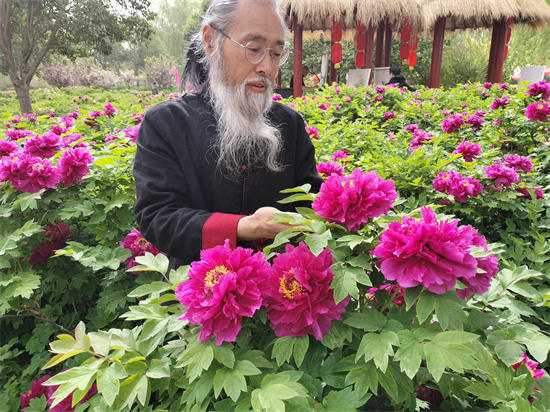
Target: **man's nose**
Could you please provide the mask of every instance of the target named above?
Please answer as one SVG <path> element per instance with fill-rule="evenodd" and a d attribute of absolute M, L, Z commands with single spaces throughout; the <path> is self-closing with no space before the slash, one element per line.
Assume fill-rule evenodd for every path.
<path fill-rule="evenodd" d="M 264 57 L 263 57 L 261 61 L 257 63 L 255 68 L 256 72 L 260 73 L 265 75 L 270 73 L 274 70 L 276 69 L 272 62 L 272 59 L 271 54 L 267 49 Z"/>

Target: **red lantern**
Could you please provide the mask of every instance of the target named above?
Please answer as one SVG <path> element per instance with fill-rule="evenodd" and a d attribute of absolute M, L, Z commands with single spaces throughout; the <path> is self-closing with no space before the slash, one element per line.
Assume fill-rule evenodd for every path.
<path fill-rule="evenodd" d="M 365 50 L 365 46 L 366 40 L 365 35 L 359 32 L 356 38 L 356 49 L 359 50 Z"/>
<path fill-rule="evenodd" d="M 334 21 L 333 22 L 331 30 L 331 41 L 334 43 L 341 41 L 342 37 L 342 25 L 340 22 Z"/>
<path fill-rule="evenodd" d="M 416 36 L 412 36 L 410 41 L 409 44 L 409 50 L 412 51 L 416 51 L 417 49 L 418 43 L 418 39 Z"/>
<path fill-rule="evenodd" d="M 510 43 L 509 42 L 511 38 L 511 27 L 509 27 L 508 26 L 507 31 L 506 43 Z"/>
<path fill-rule="evenodd" d="M 508 45 L 505 45 L 504 51 L 504 55 L 503 60 L 506 60 L 508 53 Z"/>
<path fill-rule="evenodd" d="M 331 60 L 333 64 L 337 64 L 341 62 L 342 62 L 342 45 L 339 43 L 333 43 L 331 47 Z"/>
<path fill-rule="evenodd" d="M 406 25 L 404 25 L 401 30 L 401 42 L 409 42 L 412 30 L 412 29 L 410 26 Z"/>
<path fill-rule="evenodd" d="M 409 44 L 407 43 L 402 43 L 400 47 L 400 59 L 403 60 L 407 59 L 409 54 Z"/>
<path fill-rule="evenodd" d="M 411 68 L 415 66 L 417 61 L 417 56 L 416 52 L 412 51 L 413 52 L 410 52 L 408 59 L 408 64 Z"/>

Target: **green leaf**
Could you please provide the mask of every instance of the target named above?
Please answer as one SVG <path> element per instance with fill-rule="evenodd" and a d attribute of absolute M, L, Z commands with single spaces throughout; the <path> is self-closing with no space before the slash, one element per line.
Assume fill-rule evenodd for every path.
<path fill-rule="evenodd" d="M 311 188 L 311 184 L 305 184 L 297 187 L 285 189 L 280 191 L 280 193 L 309 193 L 309 192 Z"/>
<path fill-rule="evenodd" d="M 449 328 L 457 330 L 461 330 L 464 324 L 467 319 L 467 315 L 460 305 L 457 301 L 458 298 L 453 290 L 447 294 L 434 296 L 435 302 L 435 311 L 437 319 L 442 329 L 445 330 Z"/>
<path fill-rule="evenodd" d="M 374 309 L 368 308 L 364 308 L 361 312 L 357 312 L 346 315 L 343 321 L 345 325 L 346 324 L 355 328 L 361 329 L 365 331 L 373 332 L 382 329 L 385 325 L 387 321 L 386 317 L 381 313 Z"/>
<path fill-rule="evenodd" d="M 358 366 L 350 370 L 345 379 L 345 385 L 354 384 L 356 391 L 362 396 L 366 394 L 369 389 L 373 394 L 377 395 L 378 385 L 378 373 L 376 368 L 372 362 L 370 362 L 365 365 Z"/>
<path fill-rule="evenodd" d="M 336 303 L 339 303 L 349 295 L 357 299 L 359 294 L 359 290 L 357 284 L 357 277 L 356 270 L 359 268 L 354 268 L 349 266 L 345 266 L 343 262 L 336 262 L 331 267 L 334 276 L 331 287 L 334 291 L 334 298 Z"/>
<path fill-rule="evenodd" d="M 120 387 L 119 393 L 115 401 L 115 410 L 121 410 L 128 406 L 129 408 L 134 404 L 136 397 L 142 406 L 145 406 L 145 402 L 148 395 L 148 378 L 144 375 L 139 375 L 132 375 L 123 381 Z"/>
<path fill-rule="evenodd" d="M 417 286 L 413 288 L 405 288 L 405 295 L 406 311 L 408 311 L 413 304 L 417 301 L 418 297 L 423 290 L 423 286 Z"/>
<path fill-rule="evenodd" d="M 416 307 L 419 323 L 421 324 L 425 322 L 435 309 L 435 302 L 436 298 L 435 295 L 427 291 L 423 291 L 420 295 L 417 302 Z"/>
<path fill-rule="evenodd" d="M 252 392 L 251 401 L 254 411 L 281 412 L 285 412 L 285 405 L 284 400 L 286 400 L 298 397 L 305 397 L 307 393 L 306 389 L 300 384 L 296 382 L 287 383 L 274 383 L 266 385 L 262 385 L 261 389 L 256 389 Z"/>
<path fill-rule="evenodd" d="M 346 412 L 344 411 L 354 412 L 370 398 L 370 395 L 362 399 L 361 395 L 350 387 L 348 387 L 338 391 L 330 391 L 324 398 L 322 403 L 327 411 L 333 411 Z"/>
<path fill-rule="evenodd" d="M 91 344 L 95 352 L 103 356 L 107 356 L 109 352 L 111 345 L 111 334 L 103 331 L 97 332 L 90 332 L 88 335 Z"/>
<path fill-rule="evenodd" d="M 312 194 L 306 193 L 297 193 L 280 200 L 278 200 L 278 203 L 285 204 L 301 201 L 307 201 L 312 202 L 315 198 L 316 197 Z"/>
<path fill-rule="evenodd" d="M 296 337 L 293 350 L 293 354 L 296 365 L 299 368 L 301 365 L 307 352 L 309 345 L 309 337 L 310 336 L 306 335 L 301 337 Z"/>
<path fill-rule="evenodd" d="M 314 255 L 317 256 L 327 247 L 329 241 L 332 237 L 332 233 L 328 230 L 323 233 L 319 234 L 307 234 L 304 240 L 306 244 Z"/>
<path fill-rule="evenodd" d="M 373 358 L 376 367 L 383 372 L 385 372 L 388 364 L 388 357 L 395 354 L 394 353 L 392 345 L 399 346 L 399 338 L 396 333 L 389 331 L 384 331 L 379 334 L 373 333 L 368 333 L 363 336 L 355 357 L 356 361 L 363 357 L 366 363 Z"/>
<path fill-rule="evenodd" d="M 480 337 L 472 333 L 457 331 L 446 331 L 436 335 L 432 341 L 424 344 L 424 353 L 426 360 L 428 369 L 437 383 L 439 381 L 446 367 L 450 368 L 456 372 L 463 373 L 465 369 L 476 369 L 477 367 L 473 350 L 466 345 L 471 344 Z"/>
<path fill-rule="evenodd" d="M 495 346 L 495 352 L 501 361 L 508 366 L 517 363 L 520 358 L 521 360 L 521 353 L 524 351 L 521 345 L 515 342 L 507 340 L 498 342 Z"/>
<path fill-rule="evenodd" d="M 250 361 L 237 360 L 233 369 L 225 368 L 221 368 L 216 371 L 213 382 L 214 395 L 217 398 L 223 389 L 228 396 L 235 402 L 237 402 L 241 392 L 247 392 L 247 386 L 245 376 L 261 374 L 261 371 L 254 366 Z"/>
<path fill-rule="evenodd" d="M 170 377 L 170 360 L 165 360 L 153 359 L 150 364 L 145 375 L 150 378 L 157 379 Z"/>
<path fill-rule="evenodd" d="M 235 356 L 233 350 L 233 346 L 226 342 L 222 346 L 213 345 L 214 354 L 214 358 L 220 363 L 228 368 L 233 369 L 235 361 Z"/>
<path fill-rule="evenodd" d="M 166 282 L 158 281 L 148 284 L 142 285 L 132 291 L 127 295 L 130 297 L 140 297 L 151 294 L 158 294 L 170 289 L 172 286 Z"/>
<path fill-rule="evenodd" d="M 192 382 L 201 375 L 203 370 L 208 370 L 214 358 L 214 352 L 212 346 L 206 343 L 198 343 L 188 349 L 175 367 L 187 367 L 187 376 L 190 383 Z"/>
<path fill-rule="evenodd" d="M 128 270 L 135 271 L 154 271 L 159 272 L 162 274 L 166 274 L 168 270 L 169 263 L 168 259 L 164 254 L 160 253 L 156 256 L 148 252 L 146 252 L 144 256 L 140 256 L 136 257 L 136 262 L 140 264 L 139 266 L 136 266 Z"/>
<path fill-rule="evenodd" d="M 112 406 L 119 392 L 120 386 L 120 380 L 126 377 L 123 367 L 117 362 L 115 362 L 107 367 L 99 370 L 97 377 L 97 384 L 99 393 L 102 395 L 108 405 Z"/>
<path fill-rule="evenodd" d="M 400 343 L 399 347 L 393 359 L 400 362 L 400 368 L 411 380 L 415 376 L 420 367 L 421 362 L 423 358 L 423 346 L 418 341 L 412 332 L 405 329 L 398 332 Z"/>

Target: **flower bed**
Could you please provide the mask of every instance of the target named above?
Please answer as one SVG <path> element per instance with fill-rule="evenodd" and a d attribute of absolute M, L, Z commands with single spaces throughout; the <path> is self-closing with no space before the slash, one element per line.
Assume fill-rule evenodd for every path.
<path fill-rule="evenodd" d="M 1 400 L 17 409 L 21 405 L 44 409 L 69 403 L 112 411 L 150 406 L 167 410 L 413 410 L 434 408 L 544 411 L 550 408 L 550 379 L 546 371 L 550 349 L 550 170 L 548 83 L 513 88 L 507 85 L 466 85 L 447 91 L 424 89 L 413 94 L 391 87 L 352 89 L 345 86 L 326 87 L 314 95 L 283 101 L 303 114 L 325 181 L 318 195 L 307 186 L 289 189 L 287 202 L 312 200 L 312 208 L 297 208 L 300 216 L 279 215 L 278 220 L 296 225 L 280 235 L 263 252 L 219 246 L 200 255 L 202 260 L 174 271 L 163 282 L 168 260 L 136 230 L 132 214 L 134 188 L 130 173 L 140 119 L 149 105 L 175 95 L 100 94 L 90 90 L 53 91 L 39 98 L 36 115 L 15 116 L 4 110 L 0 141 L 1 210 L 3 217 L 0 265 L 1 346 L 4 376 Z M 46 380 L 40 370 L 45 363 L 54 373 L 63 363 L 67 369 Z M 66 332 L 48 345 L 53 357 L 44 350 L 60 329 Z M 14 107 L 14 101 L 0 98 L 7 110 Z"/>

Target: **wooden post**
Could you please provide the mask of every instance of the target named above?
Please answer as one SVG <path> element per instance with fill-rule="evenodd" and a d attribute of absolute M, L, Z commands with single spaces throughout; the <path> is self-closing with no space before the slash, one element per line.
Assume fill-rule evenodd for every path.
<path fill-rule="evenodd" d="M 438 88 L 440 85 L 440 78 L 442 58 L 444 36 L 445 32 L 445 24 L 446 20 L 445 17 L 439 17 L 435 24 L 434 31 L 434 36 L 432 52 L 431 66 L 429 88 Z"/>
<path fill-rule="evenodd" d="M 507 28 L 506 19 L 504 18 L 493 22 L 493 33 L 491 49 L 494 53 L 490 57 L 490 67 L 492 70 L 488 74 L 488 81 L 495 83 L 500 83 L 502 79 L 506 41 Z M 493 47 L 493 41 L 495 44 Z"/>
<path fill-rule="evenodd" d="M 276 81 L 276 88 L 281 88 L 282 86 L 282 73 L 280 69 L 279 70 L 277 74 Z"/>
<path fill-rule="evenodd" d="M 371 69 L 370 78 L 368 83 L 371 83 L 370 79 L 373 79 L 373 72 L 372 67 L 373 59 L 374 39 L 375 27 L 372 25 L 368 25 L 365 35 L 366 36 L 365 47 L 365 58 L 364 69 Z"/>
<path fill-rule="evenodd" d="M 492 37 L 491 41 L 489 58 L 487 71 L 487 75 L 486 79 L 489 83 L 493 77 L 495 57 L 495 49 L 497 42 L 498 31 L 493 29 L 492 32 Z"/>
<path fill-rule="evenodd" d="M 296 16 L 294 13 L 293 18 L 294 44 L 294 73 L 293 90 L 293 94 L 294 98 L 302 96 L 303 91 L 302 86 L 302 25 L 298 21 Z"/>
<path fill-rule="evenodd" d="M 375 67 L 382 67 L 383 63 L 383 54 L 384 52 L 383 47 L 384 41 L 385 27 L 384 22 L 380 22 L 377 28 L 376 39 L 375 62 Z"/>
<path fill-rule="evenodd" d="M 329 84 L 335 83 L 337 79 L 337 75 L 336 70 L 331 60 L 329 63 L 330 67 L 329 82 Z"/>
<path fill-rule="evenodd" d="M 387 22 L 386 20 L 385 29 L 385 38 L 384 42 L 385 48 L 384 62 L 384 66 L 389 67 L 391 63 L 392 38 L 392 29 L 391 25 L 388 20 Z"/>

